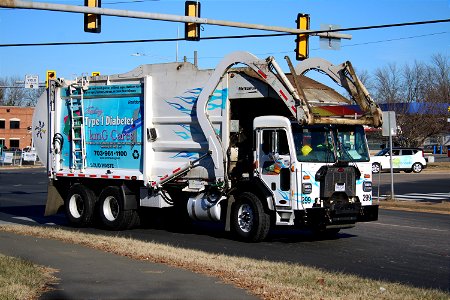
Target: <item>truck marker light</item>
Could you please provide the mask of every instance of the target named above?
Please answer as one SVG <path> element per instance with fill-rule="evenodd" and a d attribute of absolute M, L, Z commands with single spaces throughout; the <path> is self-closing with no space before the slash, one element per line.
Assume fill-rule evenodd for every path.
<path fill-rule="evenodd" d="M 295 167 L 293 164 L 291 167 L 291 172 L 295 172 L 296 170 L 295 171 Z"/>
<path fill-rule="evenodd" d="M 91 178 L 94 178 L 98 176 L 94 174 L 92 174 L 88 176 Z"/>
<path fill-rule="evenodd" d="M 122 177 L 118 175 L 113 175 L 113 178 L 115 179 L 119 179 Z"/>
<path fill-rule="evenodd" d="M 181 169 L 182 168 L 178 168 L 172 171 L 173 175 L 174 174 L 180 171 Z"/>
<path fill-rule="evenodd" d="M 364 178 L 370 178 L 370 174 L 364 174 Z"/>
<path fill-rule="evenodd" d="M 344 168 L 338 168 L 338 170 L 336 171 L 340 172 L 344 172 Z"/>
<path fill-rule="evenodd" d="M 291 106 L 292 110 L 296 113 L 297 112 L 297 108 L 295 106 Z"/>
<path fill-rule="evenodd" d="M 165 179 L 168 178 L 168 174 L 164 175 L 164 176 L 160 178 L 160 182 L 161 181 Z"/>
<path fill-rule="evenodd" d="M 253 168 L 255 171 L 258 167 L 258 161 L 254 161 L 253 164 Z"/>
<path fill-rule="evenodd" d="M 310 179 L 310 175 L 304 175 L 303 178 L 303 180 L 309 180 Z"/>
<path fill-rule="evenodd" d="M 102 178 L 108 179 L 110 177 L 107 175 L 101 175 L 101 179 Z"/>
<path fill-rule="evenodd" d="M 67 174 L 68 177 L 74 177 L 74 174 L 72 173 Z"/>
<path fill-rule="evenodd" d="M 78 177 L 85 177 L 87 175 L 83 174 L 78 174 Z"/>

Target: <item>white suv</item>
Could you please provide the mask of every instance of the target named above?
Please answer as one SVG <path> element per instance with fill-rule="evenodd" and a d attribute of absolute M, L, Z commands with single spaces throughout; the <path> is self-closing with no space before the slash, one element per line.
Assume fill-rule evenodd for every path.
<path fill-rule="evenodd" d="M 392 148 L 392 157 L 393 169 L 396 171 L 403 171 L 407 173 L 413 172 L 420 173 L 427 165 L 426 161 L 424 157 L 424 153 L 422 149 L 418 148 Z M 372 165 L 372 173 L 378 173 L 383 170 L 390 170 L 390 166 L 389 149 L 385 148 L 375 155 L 370 158 Z"/>

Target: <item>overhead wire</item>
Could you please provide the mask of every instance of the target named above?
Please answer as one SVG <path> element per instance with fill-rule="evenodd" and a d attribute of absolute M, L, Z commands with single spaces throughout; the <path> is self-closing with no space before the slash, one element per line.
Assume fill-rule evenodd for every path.
<path fill-rule="evenodd" d="M 164 42 L 173 42 L 186 40 L 183 38 L 165 38 L 161 39 L 149 39 L 127 40 L 92 41 L 84 42 L 59 42 L 37 43 L 24 43 L 4 44 L 0 44 L 0 47 L 17 47 L 40 46 L 49 46 L 72 45 L 84 45 L 107 44 L 134 43 Z M 312 35 L 319 33 L 364 30 L 406 26 L 414 26 L 419 25 L 441 23 L 446 22 L 450 22 L 450 19 L 440 19 L 438 20 L 433 20 L 412 22 L 367 26 L 344 28 L 339 29 L 319 30 L 310 31 L 309 34 Z M 293 33 L 275 33 L 271 34 L 258 34 L 242 35 L 220 36 L 201 37 L 201 40 L 206 40 L 229 39 L 272 37 L 280 36 L 297 35 Z M 141 1 L 143 0 L 136 0 Z"/>

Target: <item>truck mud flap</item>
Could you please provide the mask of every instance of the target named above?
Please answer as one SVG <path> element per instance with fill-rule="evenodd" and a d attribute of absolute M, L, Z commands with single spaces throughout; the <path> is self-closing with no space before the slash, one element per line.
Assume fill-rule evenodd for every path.
<path fill-rule="evenodd" d="M 61 195 L 56 187 L 54 185 L 52 180 L 48 184 L 48 188 L 47 199 L 44 216 L 48 216 L 55 215 L 62 206 L 64 206 L 64 201 Z"/>
<path fill-rule="evenodd" d="M 377 221 L 378 219 L 378 205 L 368 205 L 366 206 L 362 206 L 360 212 L 358 216 L 358 222 L 364 222 Z"/>

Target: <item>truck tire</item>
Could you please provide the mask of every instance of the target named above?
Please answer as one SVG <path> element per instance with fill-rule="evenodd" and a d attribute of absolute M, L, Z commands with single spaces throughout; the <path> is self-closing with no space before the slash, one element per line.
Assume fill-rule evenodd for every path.
<path fill-rule="evenodd" d="M 270 229 L 270 216 L 266 213 L 262 204 L 258 197 L 251 193 L 246 192 L 238 196 L 235 203 L 232 208 L 231 215 L 231 224 L 233 232 L 237 237 L 238 239 L 250 242 L 257 242 L 265 239 Z"/>
<path fill-rule="evenodd" d="M 87 187 L 81 184 L 76 184 L 71 187 L 64 203 L 66 215 L 70 223 L 71 224 L 76 227 L 86 227 L 91 225 L 94 218 L 94 214 L 96 199 L 95 193 Z"/>
<path fill-rule="evenodd" d="M 101 193 L 99 199 L 99 207 L 100 217 L 103 224 L 107 229 L 112 230 L 122 230 L 127 229 L 133 226 L 137 216 L 135 210 L 124 210 L 124 202 L 123 195 L 119 187 L 115 186 L 107 186 Z"/>

